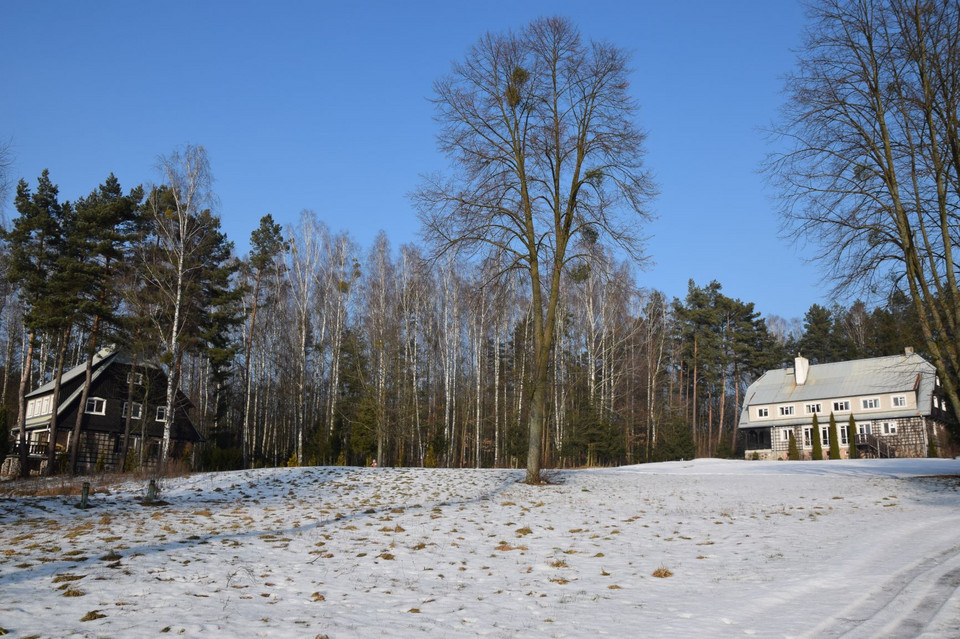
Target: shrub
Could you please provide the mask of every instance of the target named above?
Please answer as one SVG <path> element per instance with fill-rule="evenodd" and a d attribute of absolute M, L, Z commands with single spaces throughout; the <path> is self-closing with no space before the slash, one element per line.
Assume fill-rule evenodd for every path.
<path fill-rule="evenodd" d="M 835 417 L 831 411 L 829 425 L 829 459 L 833 460 L 837 460 L 841 459 L 840 453 L 838 431 Z"/>
<path fill-rule="evenodd" d="M 856 443 L 857 429 L 854 417 L 851 413 L 847 428 L 847 435 L 849 450 L 848 455 L 850 459 L 856 459 L 860 457 L 859 451 Z"/>
<path fill-rule="evenodd" d="M 812 460 L 823 460 L 823 454 L 820 430 L 818 419 L 816 414 L 814 413 L 812 425 Z"/>
<path fill-rule="evenodd" d="M 795 436 L 792 430 L 789 435 L 788 460 L 796 461 L 800 459 L 799 452 L 797 445 Z"/>

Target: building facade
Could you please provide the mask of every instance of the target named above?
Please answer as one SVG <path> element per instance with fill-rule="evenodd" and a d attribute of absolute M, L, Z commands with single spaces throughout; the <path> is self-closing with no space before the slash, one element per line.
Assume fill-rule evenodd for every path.
<path fill-rule="evenodd" d="M 830 445 L 830 416 L 834 418 L 842 457 L 847 459 L 851 447 L 856 446 L 862 457 L 922 457 L 932 453 L 939 454 L 948 442 L 947 425 L 953 420 L 942 395 L 935 367 L 909 348 L 901 355 L 813 365 L 805 358 L 797 356 L 794 367 L 768 371 L 747 389 L 738 427 L 746 459 L 787 459 L 791 433 L 802 459 L 812 459 L 815 416 L 825 459 Z"/>
<path fill-rule="evenodd" d="M 134 365 L 124 354 L 108 348 L 98 353 L 93 360 L 90 390 L 83 407 L 79 406 L 86 375 L 86 365 L 82 364 L 65 372 L 62 376 L 59 399 L 54 399 L 54 381 L 46 383 L 26 395 L 26 430 L 30 473 L 41 473 L 46 469 L 52 425 L 56 413 L 55 463 L 63 465 L 68 457 L 79 410 L 82 417 L 77 459 L 77 473 L 118 471 L 124 466 L 123 451 L 125 438 L 128 466 L 152 467 L 158 463 L 166 416 L 166 398 L 167 376 L 158 366 Z M 188 415 L 191 403 L 178 389 L 172 425 L 171 458 L 182 455 L 189 445 L 203 440 Z M 18 430 L 15 426 L 10 432 L 14 445 L 0 471 L 5 476 L 19 474 Z"/>

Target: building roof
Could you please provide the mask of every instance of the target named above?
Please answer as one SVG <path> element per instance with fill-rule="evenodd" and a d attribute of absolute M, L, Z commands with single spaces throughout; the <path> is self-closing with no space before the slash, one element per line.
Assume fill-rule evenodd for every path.
<path fill-rule="evenodd" d="M 889 419 L 930 414 L 936 379 L 935 366 L 911 351 L 901 355 L 810 365 L 806 381 L 801 385 L 796 384 L 795 368 L 769 370 L 747 389 L 738 428 L 764 427 L 808 423 L 811 417 L 797 416 L 780 419 L 766 419 L 751 422 L 749 408 L 753 406 L 821 400 L 825 401 L 870 395 L 917 391 L 917 408 L 871 413 L 871 418 Z"/>

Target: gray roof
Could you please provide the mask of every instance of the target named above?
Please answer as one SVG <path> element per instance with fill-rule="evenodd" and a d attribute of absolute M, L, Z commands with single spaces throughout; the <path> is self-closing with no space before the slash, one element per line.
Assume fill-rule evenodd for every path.
<path fill-rule="evenodd" d="M 64 385 L 71 380 L 85 374 L 86 368 L 86 363 L 84 362 L 63 373 L 61 379 L 61 385 Z M 115 356 L 116 352 L 115 347 L 107 347 L 95 354 L 93 361 L 93 368 L 97 369 L 101 362 Z M 56 380 L 51 380 L 26 394 L 26 398 L 42 395 L 53 392 Z"/>
<path fill-rule="evenodd" d="M 906 353 L 901 355 L 810 365 L 806 383 L 797 386 L 794 368 L 769 370 L 747 389 L 740 417 L 740 428 L 807 423 L 810 418 L 797 416 L 780 420 L 764 419 L 762 423 L 750 423 L 750 406 L 820 400 L 825 401 L 877 394 L 917 391 L 917 408 L 871 413 L 871 418 L 895 418 L 930 413 L 936 380 L 935 367 L 916 353 Z"/>

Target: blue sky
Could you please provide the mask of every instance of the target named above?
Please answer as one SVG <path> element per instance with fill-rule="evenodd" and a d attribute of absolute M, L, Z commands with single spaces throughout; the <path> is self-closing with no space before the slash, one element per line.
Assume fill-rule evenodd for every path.
<path fill-rule="evenodd" d="M 756 169 L 770 147 L 761 130 L 777 117 L 782 100 L 783 75 L 791 70 L 804 22 L 802 6 L 793 0 L 580 2 L 294 2 L 50 2 L 6 0 L 0 25 L 0 139 L 12 141 L 16 176 L 32 182 L 47 167 L 65 200 L 88 194 L 112 171 L 125 188 L 158 180 L 156 157 L 188 142 L 208 149 L 225 229 L 241 255 L 260 217 L 269 212 L 283 224 L 293 223 L 302 209 L 313 209 L 333 230 L 347 230 L 365 248 L 382 228 L 394 246 L 417 240 L 419 225 L 408 197 L 422 174 L 447 168 L 446 159 L 437 153 L 430 98 L 432 83 L 485 32 L 519 28 L 540 15 L 571 17 L 587 38 L 608 40 L 633 52 L 632 88 L 640 104 L 639 125 L 648 132 L 647 163 L 662 193 L 650 207 L 659 218 L 647 227 L 652 266 L 637 275 L 640 284 L 682 298 L 691 277 L 701 285 L 717 278 L 727 295 L 754 302 L 762 313 L 800 318 L 811 304 L 826 302 L 819 272 L 792 246 L 779 238 L 774 194 Z M 10 200 L 3 205 L 8 219 L 15 214 Z"/>

